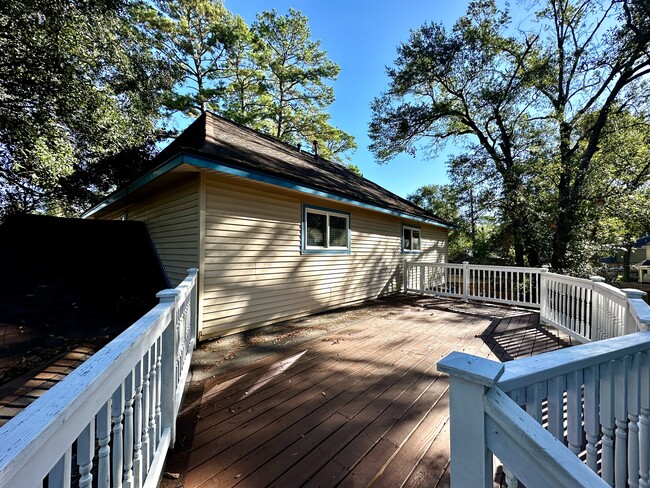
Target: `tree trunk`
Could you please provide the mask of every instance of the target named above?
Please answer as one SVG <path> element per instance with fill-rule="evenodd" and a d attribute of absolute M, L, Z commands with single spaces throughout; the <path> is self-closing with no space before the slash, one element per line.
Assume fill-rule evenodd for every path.
<path fill-rule="evenodd" d="M 560 210 L 556 224 L 556 229 L 553 238 L 553 248 L 551 260 L 551 264 L 552 268 L 558 271 L 564 271 L 569 267 L 569 263 L 567 255 L 568 247 L 571 237 L 573 229 L 573 215 L 568 212 Z"/>
<path fill-rule="evenodd" d="M 630 269 L 632 249 L 632 243 L 627 241 L 626 245 L 626 249 L 623 256 L 623 282 L 630 282 Z"/>

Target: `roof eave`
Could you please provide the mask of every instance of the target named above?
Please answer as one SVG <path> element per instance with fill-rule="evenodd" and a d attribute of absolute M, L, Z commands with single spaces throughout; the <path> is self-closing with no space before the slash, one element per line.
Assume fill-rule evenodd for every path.
<path fill-rule="evenodd" d="M 274 185 L 312 195 L 322 197 L 360 207 L 448 229 L 455 229 L 454 225 L 440 222 L 436 220 L 373 204 L 332 192 L 327 191 L 261 172 L 240 167 L 210 158 L 203 157 L 186 151 L 180 151 L 165 162 L 122 189 L 116 191 L 99 204 L 82 214 L 83 219 L 89 217 L 106 207 L 118 201 L 166 173 L 183 164 L 189 164 L 195 166 Z"/>

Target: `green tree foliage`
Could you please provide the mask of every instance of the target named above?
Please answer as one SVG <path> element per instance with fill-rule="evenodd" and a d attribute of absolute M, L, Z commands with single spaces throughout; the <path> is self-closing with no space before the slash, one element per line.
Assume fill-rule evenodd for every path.
<path fill-rule="evenodd" d="M 345 165 L 347 169 L 355 173 L 360 176 L 363 176 L 363 174 L 358 166 L 352 163 L 347 163 Z"/>
<path fill-rule="evenodd" d="M 266 133 L 285 142 L 310 147 L 316 141 L 321 156 L 340 161 L 356 148 L 353 137 L 330 124 L 327 109 L 334 100 L 333 88 L 328 84 L 336 79 L 340 68 L 327 58 L 318 41 L 312 41 L 307 17 L 291 8 L 286 16 L 273 10 L 260 13 L 250 29 L 241 18 L 228 11 L 220 0 L 156 0 L 138 10 L 140 19 L 158 49 L 176 68 L 176 86 L 168 93 L 167 106 L 169 111 L 195 116 L 209 109 L 235 121 Z"/>
<path fill-rule="evenodd" d="M 537 265 L 548 259 L 557 270 L 577 265 L 583 258 L 581 224 L 591 203 L 587 192 L 601 165 L 597 156 L 608 126 L 633 109 L 643 117 L 648 105 L 648 91 L 644 84 L 650 65 L 648 50 L 650 35 L 647 2 L 639 0 L 592 1 L 548 0 L 538 10 L 534 25 L 519 24 L 514 30 L 507 12 L 499 10 L 492 0 L 473 1 L 467 12 L 448 33 L 442 25 L 428 23 L 412 33 L 410 40 L 399 48 L 395 67 L 388 70 L 390 85 L 386 92 L 374 101 L 370 134 L 374 153 L 384 163 L 400 152 L 414 153 L 422 144 L 433 152 L 449 140 L 465 144 L 467 157 L 461 165 L 480 179 L 495 174 L 496 204 L 504 228 L 511 238 L 516 264 Z M 639 187 L 649 177 L 641 168 L 629 180 Z M 487 168 L 475 167 L 474 161 L 488 162 Z"/>
<path fill-rule="evenodd" d="M 253 97 L 262 102 L 262 125 L 268 133 L 279 139 L 292 144 L 311 144 L 316 140 L 322 157 L 338 159 L 347 152 L 357 148 L 353 137 L 329 124 L 329 114 L 325 111 L 334 101 L 333 88 L 327 83 L 335 80 L 340 70 L 339 66 L 327 58 L 326 52 L 320 49 L 320 41 L 312 41 L 307 17 L 292 8 L 284 17 L 273 10 L 260 13 L 251 28 L 256 40 L 255 64 L 264 72 L 264 94 L 253 93 Z"/>
<path fill-rule="evenodd" d="M 46 211 L 70 214 L 87 205 L 101 188 L 107 188 L 130 179 L 137 169 L 121 162 L 120 179 L 105 180 L 111 176 L 104 171 L 90 177 L 101 162 L 123 151 L 133 151 L 146 146 L 156 137 L 160 95 L 170 81 L 165 63 L 155 58 L 134 23 L 128 3 L 117 0 L 67 1 L 59 0 L 21 0 L 14 2 L 3 2 L 0 6 L 0 120 L 0 215 L 21 212 Z"/>
<path fill-rule="evenodd" d="M 485 200 L 488 194 L 487 190 L 481 195 L 477 190 L 483 187 L 479 185 L 468 185 L 466 181 L 457 180 L 447 185 L 427 185 L 419 188 L 413 193 L 406 196 L 410 201 L 453 224 L 456 227 L 449 231 L 448 251 L 451 260 L 460 260 L 471 259 L 475 262 L 486 263 L 502 263 L 507 260 L 508 256 L 502 254 L 502 249 L 495 244 L 500 232 L 499 226 L 495 222 L 495 216 L 491 213 Z"/>
<path fill-rule="evenodd" d="M 218 110 L 226 89 L 226 80 L 231 49 L 241 46 L 241 41 L 249 35 L 247 26 L 241 17 L 232 15 L 219 0 L 156 0 L 149 4 L 141 4 L 138 13 L 139 20 L 150 36 L 159 52 L 171 62 L 176 72 L 176 85 L 167 93 L 166 106 L 170 112 L 180 112 L 186 115 L 195 116 L 208 109 Z"/>
<path fill-rule="evenodd" d="M 265 122 L 265 109 L 270 103 L 270 95 L 266 92 L 265 71 L 258 54 L 262 49 L 259 39 L 247 28 L 241 30 L 240 34 L 234 42 L 229 47 L 225 64 L 225 73 L 226 83 L 221 105 L 220 113 L 229 119 L 257 130 L 262 130 L 266 127 Z"/>

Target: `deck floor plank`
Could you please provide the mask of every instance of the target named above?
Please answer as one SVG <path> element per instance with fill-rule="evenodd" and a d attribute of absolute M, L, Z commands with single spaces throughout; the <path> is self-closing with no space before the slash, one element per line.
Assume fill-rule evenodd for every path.
<path fill-rule="evenodd" d="M 442 376 L 435 369 L 435 363 L 449 352 L 457 349 L 466 336 L 462 336 L 455 341 L 446 341 L 430 356 L 432 360 L 428 363 L 427 367 L 412 385 L 407 385 L 405 389 L 396 394 L 387 391 L 387 396 L 393 402 L 382 413 L 360 432 L 354 440 L 334 457 L 335 461 L 349 469 L 350 475 L 344 481 L 342 486 L 366 486 L 362 483 L 369 483 L 377 475 L 377 465 L 381 466 L 382 461 L 387 461 L 389 456 L 381 456 L 387 453 L 387 445 L 381 445 L 381 454 L 375 453 L 368 455 L 393 429 L 398 430 L 399 422 L 417 402 Z M 319 481 L 314 485 L 325 484 L 325 478 L 318 477 L 314 478 Z M 390 443 L 398 450 L 402 440 Z M 371 470 L 367 469 L 368 464 L 372 464 L 375 472 L 369 476 Z M 404 438 L 409 434 L 407 427 L 407 431 L 397 435 Z M 472 327 L 463 327 L 468 333 L 472 332 Z M 369 462 L 364 463 L 364 459 Z"/>
<path fill-rule="evenodd" d="M 298 425 L 301 432 L 298 445 L 287 447 L 294 441 L 281 434 L 274 436 L 270 439 L 275 447 L 265 446 L 264 452 L 258 448 L 247 457 L 243 462 L 261 463 L 270 453 L 280 454 L 288 450 L 299 453 L 308 452 L 306 445 L 318 445 L 319 435 L 331 433 L 333 429 L 348 421 L 354 413 L 345 410 L 354 406 L 356 402 L 362 401 L 367 402 L 374 392 L 385 387 L 391 372 L 403 366 L 404 362 L 408 360 L 410 351 L 419 344 L 428 344 L 429 336 L 412 334 L 409 343 L 405 343 L 398 348 L 392 347 L 396 339 L 388 335 L 382 335 L 388 342 L 384 344 L 382 354 L 374 354 L 358 371 L 365 370 L 366 375 L 362 377 L 358 373 L 356 380 L 361 380 L 360 384 L 346 383 L 342 380 L 337 383 L 340 388 L 332 391 L 326 391 L 324 396 L 315 395 L 317 411 L 311 411 L 307 408 L 297 412 L 305 421 Z M 287 467 L 287 462 L 281 459 L 254 472 L 254 478 L 243 483 L 252 486 L 259 486 L 272 481 L 274 476 L 279 476 Z M 219 485 L 222 487 L 229 475 L 236 476 L 243 467 L 241 462 L 219 477 Z M 287 424 L 296 427 L 293 416 L 273 423 L 274 430 Z M 253 446 L 261 443 L 265 438 L 255 438 Z M 401 341 L 406 332 L 402 330 L 396 338 Z M 290 459 L 290 462 L 298 462 L 300 458 Z M 413 332 L 413 326 L 408 324 L 407 328 Z M 267 479 L 259 479 L 264 475 Z M 237 454 L 242 451 L 237 448 Z M 330 418 L 333 414 L 337 417 Z M 282 470 L 277 473 L 277 468 Z M 342 372 L 336 372 L 337 376 Z"/>
<path fill-rule="evenodd" d="M 238 425 L 233 435 L 233 447 L 230 452 L 221 456 L 218 463 L 220 467 L 246 452 L 245 447 L 234 437 L 242 438 L 250 430 L 264 430 L 249 443 L 254 448 L 267 438 L 273 438 L 281 427 L 295 423 L 300 418 L 309 414 L 311 410 L 319 407 L 341 390 L 350 387 L 353 383 L 346 383 L 347 379 L 363 374 L 370 375 L 378 369 L 377 362 L 387 362 L 397 358 L 411 347 L 424 339 L 406 334 L 406 325 L 396 333 L 384 334 L 378 340 L 378 349 L 373 350 L 360 344 L 356 355 L 351 355 L 343 362 L 345 366 L 338 368 L 330 362 L 319 375 L 312 377 L 307 389 L 288 388 L 284 391 L 292 396 L 289 400 L 273 402 L 279 408 L 266 410 L 247 423 Z M 207 452 L 202 452 L 197 455 L 193 452 L 190 461 L 190 467 L 197 466 L 208 459 L 212 459 L 212 453 L 208 448 Z M 209 466 L 202 468 L 203 476 L 209 471 L 217 470 L 217 463 L 211 462 Z M 355 396 L 367 391 L 368 384 L 357 388 Z M 374 379 L 380 379 L 382 375 L 375 375 Z M 224 441 L 223 435 L 216 440 Z M 338 365 L 340 356 L 335 356 Z M 227 425 L 231 430 L 235 430 L 232 425 Z M 200 478 L 199 473 L 190 473 Z M 199 442 L 206 436 L 200 435 Z M 323 347 L 320 343 L 313 347 Z M 192 448 L 197 446 L 197 438 Z M 284 399 L 279 393 L 279 400 Z M 194 482 L 193 476 L 189 481 Z"/>
<path fill-rule="evenodd" d="M 324 339 L 315 339 L 294 348 L 282 351 L 204 382 L 202 397 L 192 399 L 199 407 L 182 409 L 197 416 L 191 423 L 191 446 L 185 456 L 184 487 L 199 487 L 324 486 L 358 487 L 365 486 L 388 487 L 449 486 L 449 440 L 448 383 L 446 375 L 436 372 L 436 362 L 454 349 L 502 361 L 571 345 L 566 337 L 538 325 L 538 313 L 509 307 L 420 297 L 405 307 L 403 302 L 391 312 L 385 310 L 360 324 L 340 328 Z"/>

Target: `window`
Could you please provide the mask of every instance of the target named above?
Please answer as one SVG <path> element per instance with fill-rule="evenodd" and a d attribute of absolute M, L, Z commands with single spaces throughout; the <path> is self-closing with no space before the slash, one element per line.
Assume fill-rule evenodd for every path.
<path fill-rule="evenodd" d="M 419 228 L 411 227 L 404 225 L 402 233 L 402 253 L 417 253 L 421 252 L 421 232 Z"/>
<path fill-rule="evenodd" d="M 303 208 L 303 253 L 349 253 L 350 249 L 350 241 L 349 237 L 350 219 L 349 214 L 305 205 Z"/>

